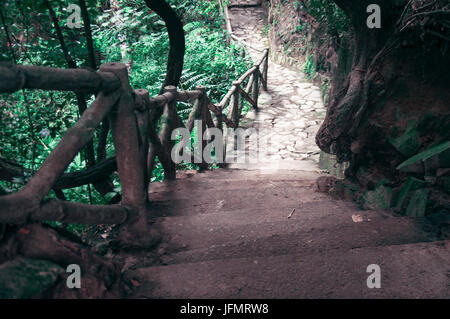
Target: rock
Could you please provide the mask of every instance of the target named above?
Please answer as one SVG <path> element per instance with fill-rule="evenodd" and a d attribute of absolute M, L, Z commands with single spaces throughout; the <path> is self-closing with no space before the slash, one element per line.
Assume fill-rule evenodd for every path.
<path fill-rule="evenodd" d="M 407 207 L 406 211 L 406 215 L 412 217 L 422 217 L 425 215 L 428 198 L 429 190 L 424 188 L 423 189 L 419 189 L 415 191 L 412 195 Z"/>
<path fill-rule="evenodd" d="M 301 131 L 302 132 L 296 132 L 295 135 L 297 139 L 298 140 L 302 140 L 307 138 L 308 136 L 309 135 L 305 132 Z"/>
<path fill-rule="evenodd" d="M 320 153 L 319 165 L 320 169 L 327 171 L 330 174 L 335 176 L 339 178 L 344 178 L 344 174 L 345 170 L 348 166 L 348 163 L 337 163 L 336 156 L 334 155 L 328 154 L 322 151 Z"/>
<path fill-rule="evenodd" d="M 366 192 L 362 198 L 362 204 L 364 209 L 371 209 L 375 210 L 379 209 L 383 210 L 391 207 L 392 193 L 392 188 L 387 186 L 381 185 L 376 188 L 375 190 Z"/>
<path fill-rule="evenodd" d="M 14 259 L 14 260 L 6 262 L 0 265 L 0 298 L 9 299 L 21 299 L 26 298 L 39 297 L 55 284 L 60 274 L 64 272 L 64 269 L 56 264 L 45 260 L 31 259 Z"/>
<path fill-rule="evenodd" d="M 268 109 L 266 110 L 265 111 L 265 112 L 273 115 L 278 115 L 278 112 L 274 110 Z"/>
<path fill-rule="evenodd" d="M 333 176 L 321 176 L 316 180 L 317 190 L 320 192 L 327 193 L 335 186 L 337 179 Z"/>
<path fill-rule="evenodd" d="M 254 110 L 250 110 L 245 116 L 246 119 L 254 120 L 255 119 L 257 115 L 255 111 Z"/>
<path fill-rule="evenodd" d="M 274 125 L 275 128 L 291 128 L 292 126 L 292 124 L 288 122 L 276 122 Z"/>
<path fill-rule="evenodd" d="M 398 152 L 405 156 L 409 157 L 415 154 L 419 150 L 420 146 L 420 139 L 418 131 L 414 128 L 408 128 L 402 136 L 395 138 L 387 138 L 388 142 L 394 146 Z"/>
<path fill-rule="evenodd" d="M 413 177 L 409 177 L 400 191 L 396 198 L 394 207 L 399 210 L 401 209 L 403 205 L 406 201 L 405 200 L 410 192 L 418 189 L 424 186 L 425 182 L 419 179 Z"/>
<path fill-rule="evenodd" d="M 300 89 L 302 89 L 302 90 L 310 88 L 312 85 L 310 83 L 306 82 L 296 82 L 294 85 Z"/>
<path fill-rule="evenodd" d="M 272 98 L 269 94 L 265 92 L 261 92 L 258 98 L 258 103 L 261 104 L 270 104 L 272 100 Z"/>
<path fill-rule="evenodd" d="M 339 179 L 337 179 L 335 184 L 333 188 L 329 192 L 332 197 L 336 199 L 340 199 L 344 200 L 349 201 L 353 200 L 354 196 L 354 195 L 358 190 L 356 186 L 345 180 Z"/>
<path fill-rule="evenodd" d="M 314 126 L 309 126 L 306 130 L 307 133 L 312 136 L 315 136 L 320 128 L 320 126 L 316 125 Z"/>
<path fill-rule="evenodd" d="M 289 98 L 289 99 L 292 103 L 296 104 L 300 103 L 299 102 L 302 98 L 300 96 L 294 95 Z"/>
<path fill-rule="evenodd" d="M 295 152 L 295 149 L 292 145 L 288 145 L 287 148 L 287 150 L 291 152 Z"/>
<path fill-rule="evenodd" d="M 258 113 L 256 117 L 258 120 L 263 121 L 268 120 L 272 121 L 274 117 L 274 115 L 272 114 L 262 113 Z"/>

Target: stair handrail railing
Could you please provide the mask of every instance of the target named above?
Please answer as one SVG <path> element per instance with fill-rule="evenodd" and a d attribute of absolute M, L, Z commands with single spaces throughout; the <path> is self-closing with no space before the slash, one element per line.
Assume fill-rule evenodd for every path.
<path fill-rule="evenodd" d="M 228 128 L 238 128 L 242 110 L 241 95 L 257 111 L 260 88 L 267 90 L 267 77 L 269 50 L 265 49 L 260 59 L 248 70 L 234 82 L 219 104 L 214 104 L 208 96 L 206 88 L 201 85 L 190 91 L 180 90 L 173 86 L 166 87 L 163 93 L 150 99 L 149 91 L 141 89 L 133 90 L 129 82 L 127 64 L 119 63 L 106 63 L 101 65 L 99 71 L 84 69 L 68 69 L 0 63 L 0 93 L 12 93 L 23 89 L 69 91 L 96 94 L 96 98 L 71 128 L 67 130 L 57 145 L 51 152 L 40 167 L 18 192 L 0 197 L 0 223 L 21 224 L 32 221 L 58 221 L 66 223 L 103 224 L 121 224 L 141 211 L 148 199 L 148 187 L 157 156 L 163 167 L 165 179 L 172 180 L 176 178 L 176 165 L 171 158 L 171 152 L 175 143 L 171 138 L 173 130 L 184 127 L 191 133 L 196 123 L 201 123 L 197 130 L 200 137 L 209 128 L 216 128 L 223 132 L 224 125 Z M 70 188 L 92 183 L 111 174 L 114 170 L 118 170 L 122 191 L 122 203 L 113 205 L 91 205 L 47 198 L 49 190 Z M 87 169 L 76 172 L 63 173 L 76 156 L 93 137 L 96 129 L 106 119 L 108 120 L 116 153 L 114 157 L 106 159 Z M 176 106 L 176 102 L 193 102 L 193 107 L 185 124 L 178 114 Z M 11 169 L 13 173 L 24 172 L 13 165 L 0 165 L 0 170 Z M 198 166 L 203 170 L 208 168 L 208 164 L 203 157 Z M 156 123 L 162 118 L 161 130 L 156 129 Z M 228 116 L 222 113 L 228 106 Z"/>

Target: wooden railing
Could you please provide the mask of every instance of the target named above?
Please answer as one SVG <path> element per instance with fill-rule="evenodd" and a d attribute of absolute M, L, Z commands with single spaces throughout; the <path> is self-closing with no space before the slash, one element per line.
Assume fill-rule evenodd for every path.
<path fill-rule="evenodd" d="M 228 117 L 233 120 L 233 121 L 237 127 L 239 124 L 239 119 L 241 111 L 239 107 L 240 103 L 240 96 L 250 103 L 254 109 L 258 109 L 258 98 L 260 85 L 260 81 L 265 91 L 267 91 L 267 75 L 268 71 L 269 49 L 267 48 L 263 49 L 255 47 L 234 34 L 228 9 L 228 5 L 224 5 L 223 0 L 219 0 L 219 5 L 225 20 L 226 28 L 228 34 L 231 40 L 241 44 L 245 48 L 247 53 L 249 48 L 262 54 L 261 58 L 255 63 L 253 67 L 242 75 L 237 81 L 233 82 L 231 89 L 227 93 L 219 104 L 219 109 L 224 109 L 227 103 L 231 100 L 232 102 L 229 110 Z M 248 83 L 243 88 L 243 83 L 249 78 Z"/>
<path fill-rule="evenodd" d="M 258 48 L 239 37 L 234 33 L 231 22 L 231 18 L 229 12 L 229 6 L 224 4 L 223 0 L 218 0 L 220 8 L 221 11 L 225 20 L 225 24 L 227 32 L 230 37 L 232 42 L 237 42 L 243 45 L 246 47 L 261 53 L 265 52 L 266 48 Z"/>
<path fill-rule="evenodd" d="M 224 108 L 230 100 L 232 104 L 229 106 L 228 117 L 232 120 L 237 128 L 239 125 L 239 121 L 242 109 L 240 106 L 240 96 L 241 96 L 252 105 L 254 109 L 258 109 L 258 99 L 260 88 L 260 82 L 262 83 L 264 90 L 267 90 L 267 81 L 268 59 L 268 49 L 266 49 L 263 56 L 261 58 L 253 67 L 246 72 L 236 81 L 234 81 L 231 88 L 224 97 L 218 106 L 219 110 Z M 249 79 L 244 89 L 243 84 L 248 77 Z"/>
<path fill-rule="evenodd" d="M 34 66 L 27 66 L 0 64 L 0 93 L 10 93 L 25 89 L 58 90 L 96 94 L 96 99 L 82 115 L 73 127 L 69 129 L 35 174 L 31 178 L 18 192 L 0 197 L 0 223 L 11 223 L 20 224 L 31 221 L 53 220 L 64 222 L 75 222 L 89 224 L 119 224 L 143 214 L 144 208 L 147 201 L 147 186 L 151 178 L 156 155 L 163 166 L 165 179 L 176 179 L 176 166 L 171 157 L 171 151 L 175 143 L 171 138 L 172 131 L 183 126 L 191 132 L 196 119 L 200 119 L 201 127 L 197 128 L 202 137 L 205 130 L 213 127 L 223 130 L 223 125 L 232 128 L 238 128 L 242 109 L 241 96 L 256 109 L 258 105 L 258 96 L 261 84 L 263 88 L 267 88 L 268 50 L 265 50 L 259 61 L 236 81 L 219 104 L 215 105 L 207 96 L 205 87 L 199 87 L 191 91 L 179 91 L 173 86 L 166 87 L 163 94 L 150 98 L 148 91 L 140 89 L 133 91 L 129 83 L 127 67 L 121 63 L 104 63 L 98 72 L 82 69 L 64 69 Z M 51 189 L 75 187 L 101 180 L 117 169 L 118 170 L 122 191 L 122 203 L 115 205 L 89 205 L 45 198 Z M 82 171 L 69 173 L 63 173 L 75 156 L 93 137 L 96 129 L 105 118 L 109 121 L 116 154 L 115 157 L 106 159 L 94 166 Z M 193 107 L 186 124 L 177 113 L 176 102 L 193 102 Z M 161 129 L 157 131 L 156 126 L 161 114 L 163 119 Z M 203 160 L 198 164 L 201 169 L 207 169 L 208 164 Z M 228 105 L 228 116 L 223 115 L 223 111 Z M 243 84 L 248 78 L 248 82 L 244 88 Z"/>
<path fill-rule="evenodd" d="M 176 178 L 176 165 L 170 156 L 175 143 L 172 139 L 172 133 L 175 129 L 184 127 L 191 133 L 196 122 L 199 137 L 209 128 L 216 128 L 223 132 L 224 125 L 228 128 L 238 128 L 244 100 L 249 102 L 254 109 L 258 109 L 258 97 L 261 87 L 267 91 L 267 76 L 269 52 L 266 48 L 259 60 L 234 83 L 218 105 L 214 104 L 207 95 L 205 86 L 191 91 L 179 91 L 173 86 L 166 87 L 163 94 L 150 98 L 148 91 L 140 89 L 133 90 L 129 82 L 127 66 L 122 63 L 104 63 L 98 72 L 85 69 L 65 69 L 0 63 L 0 93 L 11 93 L 25 89 L 70 91 L 97 95 L 96 99 L 83 113 L 73 127 L 68 130 L 41 166 L 18 192 L 0 197 L 0 223 L 21 224 L 33 221 L 49 220 L 70 223 L 99 224 L 146 224 L 147 189 L 157 156 L 163 167 L 165 179 L 172 180 Z M 117 169 L 122 189 L 122 200 L 120 204 L 110 205 L 90 205 L 47 198 L 49 191 L 75 187 L 103 180 Z M 104 120 L 111 131 L 116 155 L 82 171 L 63 173 L 74 158 L 93 138 L 96 129 Z M 29 171 L 2 158 L 0 162 L 0 178 L 10 180 L 16 176 L 23 177 L 24 171 Z M 177 102 L 193 102 L 193 107 L 185 124 L 177 112 Z M 225 12 L 230 36 L 238 41 L 233 35 L 226 7 Z M 99 153 L 105 154 L 106 143 L 99 143 Z M 203 158 L 198 165 L 201 169 L 207 169 L 208 165 Z M 228 116 L 222 114 L 228 106 Z M 162 123 L 159 131 L 156 126 L 158 122 Z M 204 150 L 207 141 L 202 141 Z"/>

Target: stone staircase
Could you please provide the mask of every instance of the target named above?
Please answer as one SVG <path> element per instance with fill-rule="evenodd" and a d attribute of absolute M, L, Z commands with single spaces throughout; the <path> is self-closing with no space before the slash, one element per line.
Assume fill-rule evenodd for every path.
<path fill-rule="evenodd" d="M 320 175 L 318 164 L 319 151 L 313 139 L 325 114 L 319 88 L 307 82 L 302 73 L 287 69 L 270 61 L 268 76 L 268 91 L 261 94 L 258 112 L 252 111 L 241 121 L 243 127 L 267 132 L 272 142 L 267 149 L 267 162 L 232 164 L 227 168 L 201 173 L 189 173 L 174 181 L 152 184 L 149 196 L 151 203 L 150 211 L 155 216 L 155 226 L 162 231 L 163 241 L 148 263 L 138 261 L 124 273 L 135 284 L 129 296 L 137 298 L 436 298 L 450 297 L 450 241 L 439 241 L 433 227 L 426 220 L 397 217 L 378 211 L 361 211 L 352 203 L 337 200 L 317 191 L 316 180 Z M 256 47 L 262 47 L 266 44 L 262 31 L 266 17 L 258 1 L 232 1 L 230 11 L 231 21 L 236 34 Z M 380 265 L 381 272 L 381 288 L 369 289 L 367 285 L 367 267 L 372 264 Z M 257 57 L 258 52 L 250 50 L 250 55 Z"/>
<path fill-rule="evenodd" d="M 138 265 L 127 271 L 125 276 L 139 283 L 130 296 L 138 298 L 403 298 L 433 298 L 450 296 L 450 241 L 437 241 L 431 226 L 422 220 L 391 216 L 379 211 L 360 211 L 354 204 L 333 199 L 316 191 L 316 173 L 302 171 L 282 170 L 272 173 L 256 170 L 222 169 L 203 173 L 189 174 L 173 182 L 156 184 L 150 195 L 152 202 L 151 211 L 156 214 L 155 226 L 161 229 L 165 237 L 159 249 L 159 263 L 146 266 Z M 368 289 L 366 282 L 369 275 L 366 271 L 369 264 L 378 264 L 381 269 L 381 289 Z"/>

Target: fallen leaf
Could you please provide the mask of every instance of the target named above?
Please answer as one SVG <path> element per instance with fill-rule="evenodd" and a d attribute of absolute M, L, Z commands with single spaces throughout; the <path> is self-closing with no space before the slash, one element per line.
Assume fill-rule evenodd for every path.
<path fill-rule="evenodd" d="M 29 229 L 25 228 L 21 228 L 19 231 L 19 233 L 26 235 L 30 233 L 31 231 Z"/>
<path fill-rule="evenodd" d="M 352 215 L 352 218 L 353 222 L 357 223 L 362 222 L 363 222 L 363 217 L 360 215 Z"/>
<path fill-rule="evenodd" d="M 137 281 L 133 279 L 130 280 L 130 281 L 134 287 L 139 287 L 140 285 L 141 284 Z"/>

